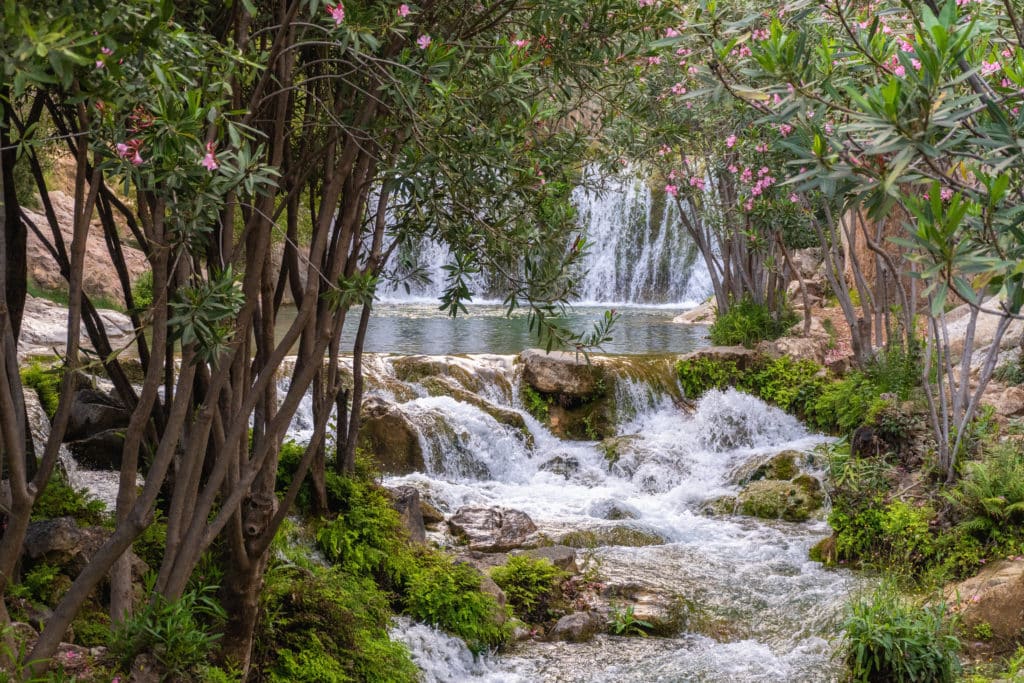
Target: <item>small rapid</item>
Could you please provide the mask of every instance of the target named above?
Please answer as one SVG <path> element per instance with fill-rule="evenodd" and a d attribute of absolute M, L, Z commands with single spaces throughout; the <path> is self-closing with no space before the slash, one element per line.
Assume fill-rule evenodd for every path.
<path fill-rule="evenodd" d="M 427 471 L 385 480 L 386 485 L 411 484 L 446 515 L 465 505 L 509 507 L 528 513 L 544 536 L 556 541 L 571 532 L 628 528 L 664 541 L 642 547 L 600 546 L 584 551 L 604 582 L 681 597 L 698 616 L 678 636 L 669 638 L 624 638 L 605 634 L 583 644 L 528 641 L 516 643 L 499 655 L 475 660 L 460 642 L 421 624 L 399 620 L 393 635 L 409 646 L 427 681 L 558 681 L 829 681 L 839 677 L 832 639 L 842 606 L 859 581 L 849 572 L 828 570 L 808 559 L 808 549 L 830 531 L 821 517 L 802 524 L 704 513 L 705 506 L 717 497 L 736 494 L 735 472 L 746 464 L 784 450 L 811 451 L 826 438 L 809 432 L 797 420 L 751 396 L 731 390 L 707 392 L 690 415 L 678 407 L 677 392 L 667 381 L 620 369 L 620 375 L 633 378 L 617 386 L 616 400 L 622 403 L 616 437 L 604 442 L 562 441 L 525 410 L 519 399 L 517 366 L 509 356 L 419 357 L 449 382 L 473 393 L 473 402 L 427 390 L 428 379 L 412 379 L 400 356 L 372 358 L 367 376 L 372 391 L 387 396 L 418 433 Z M 496 409 L 520 415 L 519 426 L 495 419 Z M 660 363 L 647 358 L 634 363 Z"/>

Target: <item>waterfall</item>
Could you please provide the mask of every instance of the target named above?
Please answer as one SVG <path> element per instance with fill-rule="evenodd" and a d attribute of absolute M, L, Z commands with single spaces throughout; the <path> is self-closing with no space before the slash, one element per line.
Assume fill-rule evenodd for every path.
<path fill-rule="evenodd" d="M 626 304 L 692 306 L 706 298 L 711 292 L 710 278 L 703 260 L 681 223 L 676 205 L 667 201 L 663 192 L 652 192 L 648 182 L 630 170 L 609 178 L 600 178 L 596 167 L 588 167 L 583 173 L 583 183 L 572 193 L 572 201 L 578 213 L 578 225 L 590 245 L 580 265 L 582 280 L 578 304 Z M 447 248 L 431 240 L 424 240 L 407 259 L 412 259 L 428 280 L 416 281 L 404 278 L 381 297 L 385 302 L 434 302 L 443 291 L 450 254 Z M 482 274 L 470 280 L 475 301 L 499 300 L 503 293 L 495 290 Z"/>

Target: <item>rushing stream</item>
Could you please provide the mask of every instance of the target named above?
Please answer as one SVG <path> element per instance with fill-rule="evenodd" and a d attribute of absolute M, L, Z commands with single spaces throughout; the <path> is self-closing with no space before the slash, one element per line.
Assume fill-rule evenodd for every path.
<path fill-rule="evenodd" d="M 705 516 L 700 507 L 710 499 L 738 491 L 729 479 L 744 462 L 786 449 L 810 450 L 824 438 L 809 433 L 798 421 L 752 397 L 732 391 L 708 393 L 689 417 L 676 406 L 657 375 L 671 369 L 671 358 L 620 359 L 623 373 L 649 377 L 617 384 L 620 414 L 632 415 L 618 425 L 618 434 L 634 436 L 611 468 L 597 443 L 559 440 L 521 408 L 517 397 L 518 367 L 513 356 L 420 357 L 445 369 L 440 373 L 475 388 L 478 398 L 522 413 L 530 436 L 500 423 L 479 407 L 443 395 L 429 396 L 421 384 L 399 382 L 394 373 L 395 356 L 372 356 L 367 363 L 372 390 L 394 402 L 418 429 L 428 472 L 387 479 L 387 485 L 412 484 L 446 514 L 464 505 L 502 506 L 528 512 L 542 532 L 554 539 L 569 531 L 607 528 L 624 522 L 604 519 L 612 506 L 629 512 L 628 527 L 662 536 L 666 543 L 644 547 L 596 547 L 590 557 L 607 583 L 637 585 L 684 598 L 702 611 L 704 628 L 669 638 L 599 637 L 586 644 L 523 641 L 496 657 L 474 660 L 459 642 L 424 625 L 400 622 L 394 636 L 409 645 L 427 681 L 828 681 L 837 675 L 830 639 L 837 615 L 856 580 L 847 572 L 826 570 L 807 558 L 809 546 L 829 533 L 823 520 L 804 523 L 769 522 L 738 516 Z M 297 416 L 294 436 L 302 438 L 308 415 Z"/>

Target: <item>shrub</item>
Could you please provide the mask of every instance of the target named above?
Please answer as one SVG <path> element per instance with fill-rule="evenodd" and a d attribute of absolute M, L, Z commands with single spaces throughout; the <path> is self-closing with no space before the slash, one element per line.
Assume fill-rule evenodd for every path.
<path fill-rule="evenodd" d="M 20 375 L 23 386 L 34 390 L 38 396 L 41 405 L 48 416 L 52 419 L 56 412 L 58 405 L 60 393 L 60 387 L 63 376 L 63 369 L 57 366 L 45 365 L 38 361 L 34 361 L 26 367 L 21 368 Z"/>
<path fill-rule="evenodd" d="M 220 636 L 216 631 L 226 619 L 226 613 L 213 596 L 211 589 L 186 592 L 179 600 L 169 601 L 157 595 L 142 608 L 119 625 L 110 635 L 109 652 L 124 670 L 129 670 L 135 657 L 142 653 L 152 654 L 167 675 L 189 678 L 204 664 Z"/>
<path fill-rule="evenodd" d="M 145 270 L 131 285 L 131 291 L 136 311 L 141 312 L 149 309 L 152 305 L 154 299 L 153 284 L 153 276 L 151 270 Z"/>
<path fill-rule="evenodd" d="M 960 671 L 960 665 L 956 654 L 960 644 L 945 621 L 946 610 L 944 605 L 918 605 L 900 596 L 892 586 L 883 584 L 868 598 L 854 601 L 850 606 L 843 626 L 846 661 L 853 680 L 868 683 L 942 683 L 955 681 Z"/>
<path fill-rule="evenodd" d="M 879 394 L 878 390 L 871 380 L 864 373 L 854 372 L 842 380 L 824 385 L 816 399 L 808 404 L 806 410 L 806 420 L 813 427 L 845 434 L 851 432 L 865 422 L 871 409 Z"/>
<path fill-rule="evenodd" d="M 268 680 L 310 683 L 325 681 L 365 681 L 369 683 L 413 683 L 417 678 L 417 670 L 404 646 L 389 639 L 388 630 L 391 614 L 387 596 L 370 577 L 355 577 L 338 567 L 299 566 L 276 562 L 267 573 L 266 587 L 262 595 L 263 608 L 256 636 L 256 670 L 268 672 Z"/>
<path fill-rule="evenodd" d="M 510 628 L 504 621 L 501 608 L 493 597 L 481 591 L 481 575 L 471 566 L 453 561 L 450 557 L 437 554 L 429 557 L 410 579 L 405 596 L 405 609 L 414 619 L 435 625 L 462 638 L 475 653 L 504 644 L 510 638 Z"/>
<path fill-rule="evenodd" d="M 1016 448 L 1010 445 L 999 445 L 981 461 L 970 462 L 965 465 L 965 475 L 949 495 L 949 499 L 960 508 L 965 518 L 960 527 L 984 542 L 998 540 L 1004 532 L 1017 527 L 1024 518 L 1024 461 Z"/>
<path fill-rule="evenodd" d="M 525 409 L 540 422 L 547 422 L 549 418 L 549 400 L 543 396 L 529 385 L 524 382 L 521 387 L 521 396 Z"/>
<path fill-rule="evenodd" d="M 785 410 L 802 415 L 822 391 L 825 383 L 819 375 L 821 368 L 814 361 L 804 360 L 796 361 L 786 356 L 774 359 L 762 356 L 755 359 L 749 368 L 741 370 L 735 361 L 702 357 L 681 361 L 676 364 L 676 372 L 685 396 L 695 399 L 710 389 L 720 390 L 730 387 L 752 394 Z"/>
<path fill-rule="evenodd" d="M 558 598 L 560 585 L 568 575 L 556 567 L 547 559 L 535 559 L 522 555 L 510 556 L 507 563 L 491 570 L 491 577 L 505 593 L 509 604 L 516 615 L 527 622 L 535 623 L 544 621 L 550 617 L 553 604 Z"/>
<path fill-rule="evenodd" d="M 90 497 L 85 489 L 76 489 L 69 485 L 63 472 L 56 468 L 32 509 L 32 520 L 41 520 L 67 516 L 72 517 L 82 525 L 99 525 L 109 519 L 105 504 L 101 501 Z"/>
<path fill-rule="evenodd" d="M 747 296 L 739 301 L 732 303 L 724 314 L 719 314 L 709 329 L 709 336 L 715 345 L 732 345 L 741 344 L 749 348 L 760 341 L 777 339 L 798 321 L 798 317 L 788 308 L 780 314 L 773 314 L 766 305 L 756 303 Z"/>

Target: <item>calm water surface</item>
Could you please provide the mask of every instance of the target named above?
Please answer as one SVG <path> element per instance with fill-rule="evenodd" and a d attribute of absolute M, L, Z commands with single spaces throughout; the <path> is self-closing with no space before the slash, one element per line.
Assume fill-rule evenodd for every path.
<path fill-rule="evenodd" d="M 526 348 L 539 346 L 536 334 L 529 330 L 527 314 L 518 313 L 506 318 L 504 306 L 481 304 L 468 306 L 469 314 L 451 318 L 433 303 L 377 303 L 368 331 L 365 348 L 367 352 L 410 354 L 449 354 L 472 353 L 515 354 Z M 618 354 L 683 353 L 708 344 L 706 327 L 675 324 L 671 320 L 685 309 L 681 308 L 631 306 L 617 309 L 621 317 L 613 332 L 613 340 L 603 346 L 603 352 Z M 597 306 L 579 306 L 572 309 L 565 318 L 566 325 L 577 331 L 588 331 L 602 316 L 605 308 Z M 343 351 L 350 349 L 356 329 L 354 322 L 347 325 L 342 344 Z M 286 326 L 294 316 L 294 308 L 281 311 L 279 326 Z"/>

